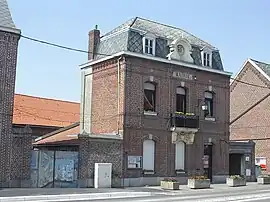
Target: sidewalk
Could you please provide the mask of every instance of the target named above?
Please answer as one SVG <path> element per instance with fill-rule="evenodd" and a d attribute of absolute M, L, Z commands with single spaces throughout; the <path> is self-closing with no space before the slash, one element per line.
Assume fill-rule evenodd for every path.
<path fill-rule="evenodd" d="M 129 187 L 121 189 L 112 188 L 110 189 L 105 189 L 83 188 L 85 189 L 76 188 L 64 189 L 66 188 L 34 189 L 4 189 L 0 190 L 0 202 L 23 201 L 38 201 L 42 200 L 51 201 L 67 201 L 82 200 L 80 201 L 103 199 L 103 200 L 108 199 L 143 197 L 148 197 L 162 195 L 167 195 L 176 196 L 186 195 L 193 196 L 199 193 L 201 196 L 206 195 L 211 193 L 215 194 L 228 192 L 232 193 L 243 192 L 247 192 L 257 190 L 270 190 L 270 185 L 259 185 L 256 183 L 247 183 L 247 186 L 239 187 L 229 187 L 225 184 L 219 184 L 211 185 L 211 189 L 198 189 L 196 190 L 188 189 L 186 185 L 181 185 L 179 190 L 162 190 L 160 186 L 133 187 Z"/>

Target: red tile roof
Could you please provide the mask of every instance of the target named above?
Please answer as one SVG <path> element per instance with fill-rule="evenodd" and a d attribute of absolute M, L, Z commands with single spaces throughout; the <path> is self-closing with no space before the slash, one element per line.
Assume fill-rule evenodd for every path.
<path fill-rule="evenodd" d="M 79 122 L 66 127 L 60 129 L 52 132 L 39 138 L 37 138 L 35 143 L 33 143 L 34 145 L 55 144 L 59 144 L 72 143 L 76 142 L 77 139 L 78 141 L 78 135 L 80 132 L 80 127 L 79 123 Z"/>
<path fill-rule="evenodd" d="M 79 122 L 80 118 L 80 103 L 74 102 L 52 99 L 44 98 L 31 96 L 19 94 L 15 94 L 14 101 L 13 124 L 24 124 L 42 126 L 48 126 L 63 127 L 68 126 L 74 123 Z"/>

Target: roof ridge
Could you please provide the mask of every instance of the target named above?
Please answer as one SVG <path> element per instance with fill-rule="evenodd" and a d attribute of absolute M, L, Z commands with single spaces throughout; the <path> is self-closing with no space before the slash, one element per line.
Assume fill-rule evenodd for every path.
<path fill-rule="evenodd" d="M 44 139 L 52 136 L 61 132 L 63 132 L 76 127 L 80 125 L 80 122 L 77 122 L 72 124 L 59 129 L 46 134 L 39 137 L 34 140 L 36 142 L 37 142 Z"/>
<path fill-rule="evenodd" d="M 263 64 L 270 65 L 270 63 L 268 63 L 257 60 L 250 58 L 249 59 L 255 62 L 262 63 Z"/>
<path fill-rule="evenodd" d="M 37 96 L 23 94 L 17 93 L 14 94 L 20 96 L 35 98 L 38 99 L 40 99 L 54 101 L 69 103 L 76 104 L 80 104 L 80 102 L 71 101 L 58 99 L 54 98 L 49 98 Z"/>
<path fill-rule="evenodd" d="M 131 24 L 132 26 L 138 17 L 134 17 L 132 18 L 131 18 L 127 20 L 123 23 L 122 23 L 116 27 L 106 33 L 99 38 L 101 38 L 107 36 L 108 36 L 124 29 L 128 27 L 131 27 Z"/>
<path fill-rule="evenodd" d="M 186 33 L 187 34 L 188 34 L 206 43 L 210 46 L 216 49 L 217 49 L 217 48 L 208 42 L 204 40 L 202 40 L 202 39 L 187 31 L 179 27 L 178 27 L 171 25 L 170 25 L 163 23 L 148 19 L 141 17 L 136 17 L 136 19 L 139 19 L 154 23 L 156 23 L 160 25 L 176 29 L 180 30 Z"/>

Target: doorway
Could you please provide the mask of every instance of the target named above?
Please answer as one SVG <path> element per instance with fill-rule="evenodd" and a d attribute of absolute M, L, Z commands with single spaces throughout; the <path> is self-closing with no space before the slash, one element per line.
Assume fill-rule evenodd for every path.
<path fill-rule="evenodd" d="M 230 154 L 229 157 L 229 175 L 243 175 L 242 163 L 243 155 L 241 154 Z"/>
<path fill-rule="evenodd" d="M 210 144 L 208 145 L 204 145 L 204 172 L 205 176 L 207 176 L 210 180 L 212 183 L 212 145 Z"/>

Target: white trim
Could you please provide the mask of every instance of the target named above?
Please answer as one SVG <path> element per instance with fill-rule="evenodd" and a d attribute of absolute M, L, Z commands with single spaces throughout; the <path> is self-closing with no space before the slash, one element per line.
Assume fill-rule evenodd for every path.
<path fill-rule="evenodd" d="M 144 36 L 142 40 L 143 40 L 143 53 L 146 54 L 155 56 L 155 49 L 156 39 L 153 37 L 149 35 L 145 35 L 147 36 Z M 146 45 L 145 42 L 146 38 L 148 41 L 148 49 L 146 52 L 145 45 Z M 152 41 L 152 47 L 151 47 L 152 49 L 152 53 L 149 53 L 150 47 L 150 41 Z"/>
<path fill-rule="evenodd" d="M 202 51 L 201 52 L 202 66 L 209 67 L 212 67 L 212 51 L 208 50 L 209 49 L 205 49 Z M 209 55 L 209 66 L 205 65 L 207 66 L 204 65 L 204 53 Z"/>
<path fill-rule="evenodd" d="M 0 31 L 8 32 L 18 34 L 20 35 L 21 34 L 21 30 L 20 29 L 12 28 L 8 27 L 0 26 Z"/>
<path fill-rule="evenodd" d="M 155 91 L 155 85 L 151 83 L 147 82 L 145 82 L 144 85 L 144 89 L 149 90 Z"/>
<path fill-rule="evenodd" d="M 233 80 L 236 79 L 237 79 L 237 78 L 244 68 L 248 62 L 251 63 L 252 66 L 258 71 L 269 81 L 270 81 L 270 77 L 254 62 L 249 58 L 244 62 L 244 63 L 240 69 L 231 81 L 230 84 L 231 85 L 233 84 L 235 80 Z"/>
<path fill-rule="evenodd" d="M 158 57 L 151 56 L 143 54 L 127 51 L 123 51 L 119 52 L 110 56 L 105 57 L 97 60 L 88 61 L 88 62 L 78 66 L 82 69 L 84 68 L 88 68 L 92 65 L 108 60 L 113 58 L 118 57 L 122 55 L 126 55 L 140 58 L 147 59 L 164 63 L 172 64 L 182 66 L 203 71 L 215 73 L 225 75 L 230 76 L 234 73 L 219 70 L 208 68 L 194 64 L 189 63 L 181 61 L 175 61 L 162 58 Z"/>
<path fill-rule="evenodd" d="M 176 92 L 176 94 L 185 95 L 186 95 L 186 91 L 185 88 L 181 87 L 177 87 Z"/>

